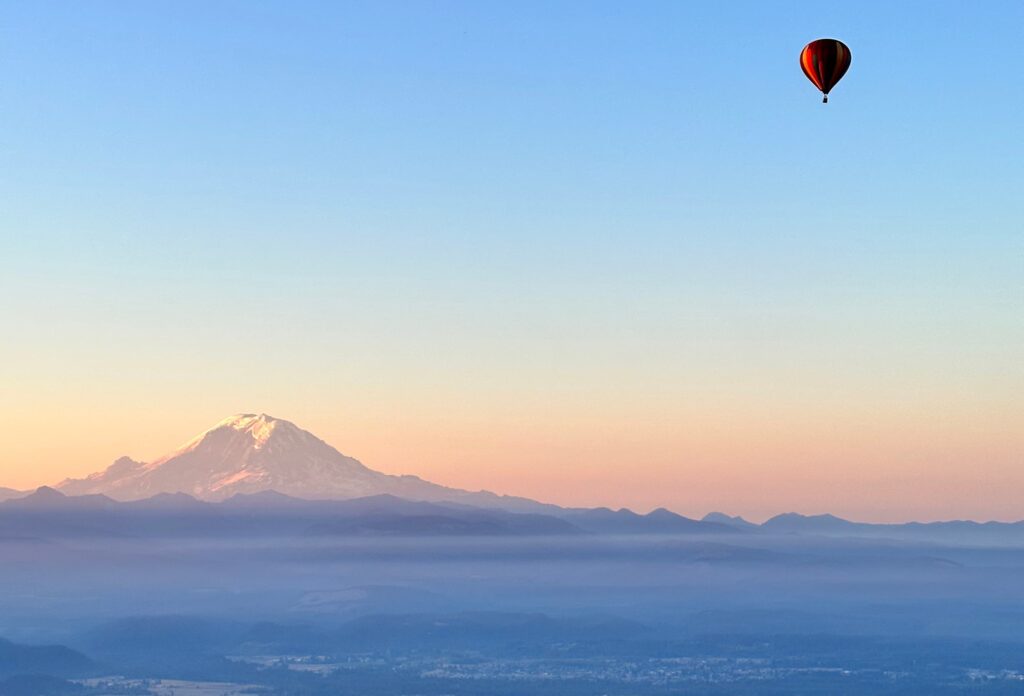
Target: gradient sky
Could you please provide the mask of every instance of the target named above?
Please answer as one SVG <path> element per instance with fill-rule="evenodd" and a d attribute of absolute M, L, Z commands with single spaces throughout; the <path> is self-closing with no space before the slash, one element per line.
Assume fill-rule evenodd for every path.
<path fill-rule="evenodd" d="M 0 20 L 0 485 L 24 488 L 100 470 L 121 454 L 150 460 L 234 412 L 266 412 L 298 423 L 375 469 L 564 503 L 674 509 L 695 516 L 716 508 L 758 519 L 783 511 L 830 512 L 859 519 L 1024 518 L 1024 110 L 1022 2 L 785 3 L 175 2 L 3 3 Z M 821 35 L 841 38 L 852 48 L 853 66 L 826 106 L 796 65 L 800 47 Z"/>

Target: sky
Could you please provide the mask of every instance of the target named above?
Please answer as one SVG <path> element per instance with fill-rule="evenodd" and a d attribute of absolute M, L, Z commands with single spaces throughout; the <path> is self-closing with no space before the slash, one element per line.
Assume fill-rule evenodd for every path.
<path fill-rule="evenodd" d="M 102 469 L 120 455 L 152 460 L 234 412 L 264 412 L 293 421 L 375 469 L 565 504 L 668 508 L 694 516 L 716 509 L 757 519 L 792 510 L 872 520 L 1024 519 L 1024 90 L 1015 76 L 1024 60 L 1024 3 L 988 2 L 743 3 L 612 2 L 12 2 L 0 6 L 0 484 L 25 489 Z M 822 35 L 840 38 L 852 48 L 852 68 L 825 104 L 797 66 L 801 46 Z"/>

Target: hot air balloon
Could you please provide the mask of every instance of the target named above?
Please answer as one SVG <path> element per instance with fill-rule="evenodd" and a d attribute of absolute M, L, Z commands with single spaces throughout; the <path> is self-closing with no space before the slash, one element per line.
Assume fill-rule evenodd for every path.
<path fill-rule="evenodd" d="M 828 95 L 831 89 L 835 86 L 848 70 L 851 60 L 851 54 L 849 48 L 839 40 L 833 39 L 818 39 L 807 44 L 800 53 L 800 65 L 805 75 L 824 94 L 823 103 L 828 103 Z"/>

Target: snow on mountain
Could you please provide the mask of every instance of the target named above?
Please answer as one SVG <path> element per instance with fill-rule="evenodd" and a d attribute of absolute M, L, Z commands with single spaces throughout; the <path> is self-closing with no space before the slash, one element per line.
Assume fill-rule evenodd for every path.
<path fill-rule="evenodd" d="M 56 486 L 66 495 L 104 494 L 118 500 L 138 500 L 162 493 L 186 493 L 202 500 L 219 501 L 236 495 L 272 491 L 304 499 L 342 499 L 388 494 L 415 500 L 448 501 L 525 510 L 539 510 L 547 507 L 529 500 L 449 488 L 425 481 L 415 476 L 393 476 L 374 471 L 290 422 L 264 414 L 240 414 L 226 419 L 189 441 L 179 449 L 150 463 L 142 463 L 123 456 L 105 470 L 81 479 L 67 479 Z"/>

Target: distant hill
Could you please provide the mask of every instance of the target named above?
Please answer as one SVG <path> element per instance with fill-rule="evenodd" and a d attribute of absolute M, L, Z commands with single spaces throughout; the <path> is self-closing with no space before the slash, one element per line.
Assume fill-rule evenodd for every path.
<path fill-rule="evenodd" d="M 455 535 L 459 536 L 580 534 L 582 529 L 557 516 L 514 512 L 499 509 L 410 501 L 386 494 L 349 500 L 301 500 L 270 491 L 248 495 L 240 494 L 216 503 L 200 501 L 183 494 L 162 494 L 143 500 L 119 502 L 102 495 L 67 496 L 51 488 L 44 487 L 26 497 L 0 503 L 0 528 L 9 536 L 68 538 L 92 537 L 153 538 L 170 537 L 356 535 Z"/>
<path fill-rule="evenodd" d="M 808 516 L 795 513 L 785 513 L 776 516 L 766 521 L 761 525 L 762 529 L 778 533 L 848 533 L 869 525 L 862 525 L 828 514 Z"/>
<path fill-rule="evenodd" d="M 797 513 L 785 513 L 769 519 L 757 528 L 762 533 L 830 536 L 911 539 L 965 543 L 1018 543 L 1024 540 L 1024 521 L 1012 522 L 980 522 L 959 520 L 923 523 L 917 522 L 886 524 L 864 523 L 846 520 L 830 514 L 814 515 L 804 515 Z"/>
<path fill-rule="evenodd" d="M 570 509 L 557 514 L 586 531 L 597 533 L 632 534 L 705 534 L 737 533 L 739 530 L 732 526 L 713 522 L 694 520 L 660 508 L 643 516 L 628 509 L 613 510 L 605 508 L 593 509 Z"/>
<path fill-rule="evenodd" d="M 756 530 L 759 526 L 750 522 L 739 516 L 730 516 L 720 512 L 710 512 L 701 519 L 704 522 L 720 524 L 746 531 Z"/>
<path fill-rule="evenodd" d="M 161 616 L 135 616 L 113 620 L 91 629 L 78 639 L 85 649 L 102 657 L 117 658 L 127 655 L 160 655 L 164 653 L 172 653 L 186 657 L 207 654 L 230 648 L 240 628 L 232 622 L 191 616 L 165 615 Z"/>
<path fill-rule="evenodd" d="M 714 512 L 697 521 L 661 508 L 643 515 L 627 509 L 544 507 L 545 513 L 516 512 L 494 507 L 480 507 L 459 503 L 410 500 L 387 494 L 340 500 L 306 500 L 271 491 L 235 495 L 219 502 L 202 501 L 182 493 L 162 493 L 146 499 L 121 502 L 100 494 L 68 496 L 52 488 L 44 487 L 23 497 L 0 502 L 0 539 L 25 539 L 111 537 L 130 538 L 304 536 L 510 536 L 591 534 L 612 535 L 735 535 L 754 534 L 862 537 L 989 543 L 1018 543 L 1024 539 L 1024 522 L 1011 523 L 958 521 L 927 523 L 883 524 L 858 523 L 830 515 L 781 514 L 757 525 L 740 518 Z"/>
<path fill-rule="evenodd" d="M 16 490 L 10 488 L 0 487 L 0 502 L 7 500 L 24 496 L 25 492 Z"/>
<path fill-rule="evenodd" d="M 83 654 L 64 646 L 56 645 L 47 645 L 41 646 L 17 644 L 0 638 L 0 679 L 17 675 L 45 675 L 55 677 L 79 677 L 90 676 L 96 672 L 98 666 L 92 660 Z M 0 693 L 7 694 L 7 690 Z"/>
<path fill-rule="evenodd" d="M 271 491 L 236 495 L 219 502 L 201 501 L 181 493 L 163 493 L 146 499 L 120 502 L 101 494 L 70 496 L 44 486 L 28 496 L 0 503 L 0 523 L 5 534 L 38 537 L 69 537 L 114 536 L 118 537 L 335 535 L 462 536 L 582 534 L 735 534 L 742 531 L 730 525 L 695 520 L 661 509 L 642 515 L 626 509 L 567 509 L 546 505 L 544 514 L 513 511 L 455 503 L 409 500 L 386 494 L 343 500 L 306 500 Z"/>
<path fill-rule="evenodd" d="M 117 507 L 119 503 L 104 495 L 94 495 L 67 496 L 51 487 L 43 486 L 35 491 L 26 495 L 5 501 L 5 510 L 28 510 L 62 512 L 74 510 L 110 510 Z"/>

